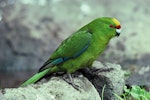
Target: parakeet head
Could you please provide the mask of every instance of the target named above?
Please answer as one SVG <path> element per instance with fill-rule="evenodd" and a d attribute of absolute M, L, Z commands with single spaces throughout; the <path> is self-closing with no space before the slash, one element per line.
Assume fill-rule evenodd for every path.
<path fill-rule="evenodd" d="M 117 19 L 108 17 L 104 17 L 96 19 L 99 20 L 96 22 L 99 22 L 100 27 L 99 25 L 100 29 L 99 27 L 100 31 L 102 28 L 102 31 L 106 31 L 104 32 L 105 36 L 107 33 L 107 36 L 114 37 L 115 36 L 119 36 L 121 32 L 121 27 L 120 23 Z"/>
<path fill-rule="evenodd" d="M 121 32 L 121 27 L 120 23 L 117 19 L 113 18 L 112 19 L 112 20 L 114 24 L 110 24 L 110 28 L 115 28 L 116 32 L 116 36 L 119 36 Z"/>
<path fill-rule="evenodd" d="M 86 26 L 88 26 L 88 29 L 90 29 L 90 31 L 94 33 L 98 33 L 105 37 L 110 39 L 111 38 L 115 36 L 119 36 L 121 32 L 121 27 L 120 23 L 117 19 L 108 17 L 103 17 L 96 19 Z"/>
<path fill-rule="evenodd" d="M 80 29 L 79 31 L 82 30 L 86 30 L 90 33 L 94 35 L 95 37 L 107 39 L 108 41 L 112 38 L 116 36 L 119 36 L 121 32 L 121 27 L 120 23 L 117 19 L 108 17 L 100 17 L 102 18 L 98 18 L 94 20 L 85 26 Z M 100 35 L 100 37 L 97 36 Z"/>

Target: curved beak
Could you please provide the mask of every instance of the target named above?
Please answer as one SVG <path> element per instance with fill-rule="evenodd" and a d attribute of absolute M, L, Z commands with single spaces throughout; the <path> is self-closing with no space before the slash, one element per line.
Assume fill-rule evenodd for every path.
<path fill-rule="evenodd" d="M 116 27 L 116 36 L 120 36 L 121 30 L 121 26 L 119 25 L 117 26 Z"/>
<path fill-rule="evenodd" d="M 116 36 L 119 37 L 120 35 L 120 34 L 116 32 Z"/>

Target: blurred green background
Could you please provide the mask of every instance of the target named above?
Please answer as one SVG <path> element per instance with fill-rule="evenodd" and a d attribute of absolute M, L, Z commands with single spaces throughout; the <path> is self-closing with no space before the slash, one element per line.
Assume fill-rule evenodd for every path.
<path fill-rule="evenodd" d="M 57 48 L 60 43 L 72 33 L 91 21 L 96 18 L 105 16 L 110 17 L 114 17 L 118 19 L 121 23 L 122 27 L 122 33 L 119 38 L 115 38 L 111 40 L 108 46 L 105 51 L 98 59 L 99 61 L 104 62 L 117 63 L 121 65 L 123 69 L 130 70 L 132 73 L 127 82 L 129 84 L 150 85 L 150 35 L 149 31 L 150 17 L 150 11 L 149 7 L 150 1 L 148 0 L 110 0 L 0 0 L 0 87 L 15 87 L 34 74 L 49 57 L 52 52 Z"/>

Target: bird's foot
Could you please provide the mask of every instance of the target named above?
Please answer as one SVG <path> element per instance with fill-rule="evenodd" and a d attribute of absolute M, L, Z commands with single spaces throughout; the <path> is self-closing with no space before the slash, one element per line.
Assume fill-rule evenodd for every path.
<path fill-rule="evenodd" d="M 109 72 L 115 69 L 113 68 L 92 68 L 92 73 L 98 75 L 98 73 L 103 72 Z"/>
<path fill-rule="evenodd" d="M 73 78 L 72 77 L 71 74 L 67 74 L 63 76 L 63 78 L 68 84 L 71 84 L 75 89 L 79 91 L 79 86 L 75 84 Z M 66 78 L 66 77 L 68 77 Z M 69 78 L 67 79 L 67 78 Z"/>

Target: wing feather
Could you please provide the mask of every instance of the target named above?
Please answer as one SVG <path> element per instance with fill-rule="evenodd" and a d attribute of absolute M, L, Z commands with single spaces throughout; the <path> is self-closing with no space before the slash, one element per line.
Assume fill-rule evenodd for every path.
<path fill-rule="evenodd" d="M 54 52 L 51 56 L 44 64 L 40 69 L 39 71 L 43 71 L 43 70 L 48 68 L 62 63 L 70 59 L 73 59 L 81 55 L 89 46 L 91 42 L 92 38 L 92 34 L 86 31 L 79 31 L 81 32 L 77 32 L 73 34 L 61 43 L 61 44 Z"/>

